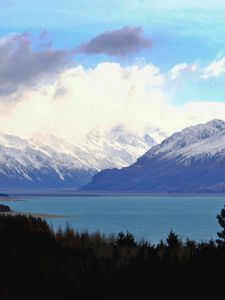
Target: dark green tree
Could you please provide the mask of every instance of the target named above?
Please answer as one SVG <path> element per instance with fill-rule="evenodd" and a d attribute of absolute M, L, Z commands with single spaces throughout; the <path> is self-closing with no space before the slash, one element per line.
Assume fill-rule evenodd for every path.
<path fill-rule="evenodd" d="M 218 232 L 217 233 L 217 234 L 219 238 L 217 241 L 219 244 L 223 244 L 224 246 L 225 242 L 225 205 L 224 207 L 221 211 L 219 215 L 217 215 L 217 217 L 219 224 L 222 228 L 222 231 Z"/>
<path fill-rule="evenodd" d="M 132 234 L 128 232 L 125 234 L 122 232 L 121 231 L 118 235 L 118 237 L 116 241 L 117 245 L 120 247 L 132 247 L 136 246 L 136 244 L 135 239 L 133 234 L 132 236 Z"/>
<path fill-rule="evenodd" d="M 176 234 L 172 231 L 171 230 L 167 238 L 167 243 L 169 248 L 172 249 L 178 249 L 180 247 L 181 241 L 179 239 L 178 235 Z"/>

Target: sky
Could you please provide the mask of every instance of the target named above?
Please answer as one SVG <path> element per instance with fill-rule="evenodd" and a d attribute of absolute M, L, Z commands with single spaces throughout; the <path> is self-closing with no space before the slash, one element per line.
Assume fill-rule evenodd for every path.
<path fill-rule="evenodd" d="M 168 135 L 180 129 L 216 118 L 225 120 L 225 0 L 204 1 L 184 0 L 116 0 L 112 1 L 104 0 L 87 1 L 67 0 L 35 0 L 31 1 L 25 0 L 0 0 L 0 115 L 1 119 L 0 130 L 7 133 L 28 137 L 36 133 L 57 135 L 73 142 L 85 136 L 87 132 L 95 128 L 103 129 L 121 124 L 138 132 L 144 132 L 157 127 Z"/>

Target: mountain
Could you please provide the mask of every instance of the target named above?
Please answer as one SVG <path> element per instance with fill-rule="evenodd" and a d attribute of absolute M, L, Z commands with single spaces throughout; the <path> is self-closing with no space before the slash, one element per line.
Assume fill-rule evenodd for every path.
<path fill-rule="evenodd" d="M 79 144 L 80 148 L 84 150 L 89 153 L 88 162 L 89 166 L 95 167 L 98 171 L 108 168 L 120 168 L 125 167 L 133 163 L 142 155 L 147 151 L 154 145 L 156 144 L 155 140 L 151 138 L 151 136 L 146 133 L 143 135 L 138 135 L 135 133 L 120 125 L 105 131 L 95 129 L 88 133 L 85 139 Z"/>
<path fill-rule="evenodd" d="M 82 190 L 89 191 L 111 191 L 138 192 L 161 193 L 197 193 L 220 192 L 225 192 L 225 122 L 220 120 L 213 120 L 208 123 L 190 127 L 172 135 L 161 143 L 153 147 L 142 156 L 131 166 L 120 169 L 104 170 L 93 177 L 91 182 L 82 188 Z"/>
<path fill-rule="evenodd" d="M 8 188 L 19 188 L 23 189 L 34 188 L 50 188 L 77 187 L 88 182 L 92 178 L 90 177 L 97 172 L 93 169 L 84 168 L 83 165 L 76 157 L 64 152 L 61 152 L 61 148 L 57 149 L 48 145 L 41 147 L 35 141 L 22 139 L 18 137 L 10 135 L 0 134 L 0 185 L 1 189 Z"/>
<path fill-rule="evenodd" d="M 104 132 L 97 130 L 91 132 L 80 142 L 75 145 L 64 140 L 51 135 L 35 135 L 29 139 L 24 139 L 16 136 L 0 133 L 0 188 L 5 189 L 20 188 L 18 189 L 43 188 L 77 188 L 89 182 L 94 174 L 103 169 L 115 167 L 120 168 L 128 165 L 134 162 L 137 158 L 148 150 L 155 142 L 149 135 L 139 136 L 123 127 L 119 126 Z"/>

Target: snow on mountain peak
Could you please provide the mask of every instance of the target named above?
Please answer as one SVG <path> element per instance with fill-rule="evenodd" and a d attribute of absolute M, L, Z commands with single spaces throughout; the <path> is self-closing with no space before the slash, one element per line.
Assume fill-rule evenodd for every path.
<path fill-rule="evenodd" d="M 118 125 L 105 132 L 104 136 L 109 139 L 113 142 L 119 143 L 124 145 L 137 146 L 137 147 L 140 146 L 140 143 L 146 144 L 150 147 L 152 147 L 156 143 L 153 138 L 150 137 L 147 133 L 142 136 L 128 129 L 123 125 Z"/>
<path fill-rule="evenodd" d="M 213 119 L 215 120 L 212 120 L 205 124 L 219 129 L 225 129 L 225 122 L 223 120 L 217 119 Z"/>
<path fill-rule="evenodd" d="M 170 137 L 164 141 L 164 143 L 168 143 L 172 141 L 176 141 L 178 142 L 178 146 L 185 146 L 200 140 L 205 139 L 215 134 L 224 129 L 225 129 L 225 123 L 221 120 L 212 120 L 205 124 L 199 124 L 195 126 L 191 126 L 182 130 L 181 132 L 175 133 Z"/>
<path fill-rule="evenodd" d="M 84 137 L 82 141 L 78 141 L 75 145 L 55 136 L 49 135 L 42 135 L 38 134 L 34 135 L 30 141 L 35 148 L 47 153 L 52 156 L 53 156 L 57 153 L 65 154 L 75 158 L 77 167 L 83 169 L 91 169 L 101 170 L 107 168 L 119 167 L 118 168 L 127 166 L 135 161 L 140 156 L 144 154 L 148 149 L 156 143 L 150 136 L 140 136 L 122 125 L 119 125 L 107 130 L 100 130 L 99 128 L 93 129 Z"/>
<path fill-rule="evenodd" d="M 25 139 L 15 136 L 0 133 L 0 182 L 6 183 L 9 177 L 11 183 L 20 180 L 32 182 L 35 184 L 35 181 L 48 185 L 48 180 L 51 180 L 51 185 L 64 183 L 75 187 L 87 183 L 94 174 L 103 169 L 116 167 L 121 168 L 129 165 L 135 162 L 137 158 L 145 153 L 154 142 L 151 137 L 141 136 L 129 130 L 122 126 L 118 126 L 105 131 L 97 129 L 90 132 L 83 140 L 73 144 L 52 135 L 35 134 L 31 139 Z"/>
<path fill-rule="evenodd" d="M 79 146 L 84 149 L 89 153 L 93 153 L 89 159 L 90 164 L 94 166 L 99 170 L 110 168 L 120 168 L 125 167 L 135 162 L 137 158 L 145 153 L 152 146 L 157 143 L 152 139 L 150 142 L 150 137 L 148 140 L 143 136 L 136 133 L 128 129 L 124 125 L 119 125 L 104 131 L 97 129 L 91 131 L 87 135 L 83 141 Z"/>
<path fill-rule="evenodd" d="M 201 155 L 203 153 L 212 154 L 220 151 L 220 149 L 223 149 L 225 145 L 225 121 L 215 119 L 205 124 L 200 124 L 195 126 L 191 126 L 182 130 L 182 131 L 175 133 L 166 139 L 160 144 L 153 147 L 145 154 L 145 157 L 151 158 L 156 155 L 171 156 L 171 155 L 175 156 L 180 155 L 186 157 L 197 155 Z"/>

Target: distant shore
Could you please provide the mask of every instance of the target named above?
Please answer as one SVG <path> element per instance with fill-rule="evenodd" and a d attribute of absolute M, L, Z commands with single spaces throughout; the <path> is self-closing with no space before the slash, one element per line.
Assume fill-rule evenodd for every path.
<path fill-rule="evenodd" d="M 0 201 L 14 201 L 18 200 L 20 201 L 27 198 L 34 197 L 133 197 L 131 196 L 138 197 L 194 197 L 206 197 L 204 196 L 211 197 L 209 196 L 216 197 L 225 197 L 225 193 L 186 193 L 188 194 L 182 193 L 160 193 L 138 192 L 113 192 L 103 191 L 95 192 L 97 191 L 91 192 L 84 192 L 73 190 L 49 190 L 31 191 L 33 192 L 27 191 L 21 191 L 11 191 L 8 197 L 0 197 Z"/>
<path fill-rule="evenodd" d="M 56 218 L 63 218 L 68 217 L 64 215 L 50 214 L 39 213 L 29 212 L 22 212 L 16 211 L 12 211 L 10 212 L 0 212 L 0 215 L 9 215 L 14 216 L 18 215 L 29 216 L 40 218 L 44 218 L 45 220 L 45 218 L 49 219 Z"/>

